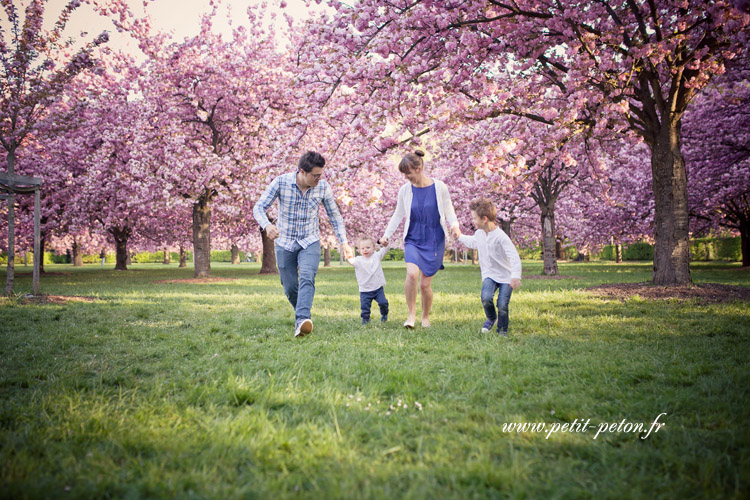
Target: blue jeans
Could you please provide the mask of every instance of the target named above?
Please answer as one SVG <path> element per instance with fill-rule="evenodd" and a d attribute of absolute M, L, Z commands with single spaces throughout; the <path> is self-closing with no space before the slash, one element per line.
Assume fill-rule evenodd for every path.
<path fill-rule="evenodd" d="M 384 287 L 380 286 L 377 290 L 365 292 L 360 292 L 361 312 L 361 317 L 363 320 L 370 321 L 371 307 L 372 300 L 375 300 L 379 306 L 381 318 L 387 317 L 389 310 L 389 303 L 384 292 Z"/>
<path fill-rule="evenodd" d="M 315 290 L 315 278 L 318 270 L 320 259 L 320 243 L 316 242 L 303 249 L 296 241 L 293 250 L 289 251 L 277 245 L 275 246 L 276 256 L 281 282 L 285 293 L 290 303 L 295 310 L 295 319 L 297 324 L 303 320 L 311 318 L 311 311 Z"/>
<path fill-rule="evenodd" d="M 487 319 L 493 321 L 497 320 L 498 324 L 498 331 L 507 332 L 509 323 L 509 303 L 512 292 L 512 287 L 506 283 L 500 284 L 489 278 L 485 278 L 483 282 L 481 293 L 481 298 Z M 497 313 L 493 303 L 494 295 L 499 288 L 497 303 Z"/>

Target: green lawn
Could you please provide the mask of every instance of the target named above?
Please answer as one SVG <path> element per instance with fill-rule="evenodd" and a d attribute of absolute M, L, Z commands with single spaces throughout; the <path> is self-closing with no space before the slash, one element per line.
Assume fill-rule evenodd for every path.
<path fill-rule="evenodd" d="M 0 498 L 457 498 L 748 498 L 750 475 L 750 303 L 699 305 L 692 301 L 606 300 L 584 291 L 597 283 L 649 281 L 652 264 L 562 263 L 559 272 L 580 279 L 526 280 L 511 301 L 511 337 L 478 333 L 483 320 L 478 266 L 450 265 L 434 279 L 433 328 L 404 331 L 403 263 L 386 263 L 391 322 L 360 327 L 358 294 L 352 268 L 336 264 L 318 273 L 313 335 L 294 340 L 292 312 L 276 276 L 260 276 L 257 263 L 236 266 L 214 264 L 212 274 L 238 280 L 207 284 L 156 284 L 158 280 L 192 277 L 192 270 L 155 264 L 134 265 L 129 272 L 114 272 L 110 267 L 48 265 L 42 280 L 43 293 L 97 297 L 97 301 L 60 304 L 22 304 L 19 298 L 0 299 Z M 750 273 L 734 264 L 694 264 L 693 281 L 750 286 Z M 545 431 L 508 432 L 510 423 L 545 423 Z M 588 422 L 587 432 L 548 432 L 553 425 L 580 424 Z M 30 277 L 16 280 L 18 296 L 31 290 Z M 524 262 L 525 275 L 541 274 L 540 262 Z M 620 429 L 596 434 L 601 425 L 620 424 Z M 645 433 L 659 414 L 660 431 Z M 643 433 L 625 431 L 643 422 Z"/>

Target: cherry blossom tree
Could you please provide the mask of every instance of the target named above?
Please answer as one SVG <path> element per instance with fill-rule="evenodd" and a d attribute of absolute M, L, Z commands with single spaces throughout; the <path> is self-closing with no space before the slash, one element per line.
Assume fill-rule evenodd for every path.
<path fill-rule="evenodd" d="M 341 128 L 341 135 L 372 128 L 381 134 L 389 124 L 398 123 L 396 137 L 383 137 L 380 147 L 389 147 L 403 138 L 439 132 L 454 125 L 456 119 L 463 121 L 507 115 L 549 124 L 559 131 L 557 145 L 580 133 L 596 137 L 626 132 L 637 134 L 649 146 L 655 207 L 654 224 L 655 241 L 654 284 L 690 283 L 686 176 L 681 147 L 681 119 L 691 100 L 710 79 L 723 71 L 725 61 L 732 58 L 746 38 L 749 16 L 721 1 L 677 0 L 590 3 L 573 0 L 555 2 L 483 0 L 460 3 L 431 1 L 359 2 L 353 7 L 331 0 L 337 14 L 311 28 L 311 39 L 302 50 L 307 84 L 317 85 L 313 94 L 321 103 L 348 102 L 348 127 Z M 541 169 L 551 166 L 547 158 L 525 158 Z"/>
<path fill-rule="evenodd" d="M 240 26 L 234 29 L 231 39 L 225 40 L 210 29 L 214 12 L 203 18 L 200 34 L 181 43 L 168 44 L 153 51 L 153 58 L 144 66 L 142 92 L 145 99 L 153 103 L 156 135 L 152 139 L 153 172 L 164 184 L 168 198 L 190 200 L 193 208 L 193 241 L 196 277 L 208 276 L 210 272 L 210 245 L 211 209 L 218 196 L 239 201 L 241 193 L 260 189 L 275 165 L 274 150 L 278 143 L 274 128 L 280 121 L 289 102 L 290 86 L 283 55 L 277 51 L 273 35 L 263 21 L 262 9 L 250 7 L 248 11 L 250 27 Z"/>
<path fill-rule="evenodd" d="M 689 197 L 693 229 L 696 234 L 705 234 L 715 229 L 724 228 L 740 234 L 743 266 L 750 266 L 750 53 L 746 51 L 731 64 L 727 72 L 702 94 L 685 118 L 685 138 L 686 160 L 691 188 Z"/>
<path fill-rule="evenodd" d="M 3 63 L 0 78 L 0 143 L 6 151 L 6 167 L 9 174 L 15 174 L 19 151 L 36 126 L 45 116 L 50 106 L 63 95 L 67 86 L 82 72 L 97 68 L 98 48 L 108 41 L 108 32 L 99 34 L 81 47 L 77 46 L 74 38 L 65 36 L 65 29 L 72 14 L 84 3 L 90 4 L 98 14 L 110 17 L 118 29 L 125 30 L 131 25 L 132 16 L 124 0 L 107 0 L 92 2 L 84 0 L 71 0 L 62 10 L 51 30 L 43 28 L 46 4 L 45 0 L 30 0 L 22 12 L 18 4 L 12 0 L 3 0 L 1 4 L 6 21 L 0 23 L 0 59 Z M 6 283 L 6 293 L 12 292 L 14 277 L 14 223 L 15 201 L 12 195 L 8 202 L 8 265 Z"/>

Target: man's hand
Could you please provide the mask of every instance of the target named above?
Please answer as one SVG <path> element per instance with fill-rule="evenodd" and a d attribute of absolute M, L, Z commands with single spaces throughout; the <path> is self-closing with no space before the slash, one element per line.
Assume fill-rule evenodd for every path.
<path fill-rule="evenodd" d="M 267 237 L 271 240 L 275 240 L 280 234 L 280 232 L 277 226 L 273 224 L 268 224 L 270 225 L 267 225 L 264 231 L 265 231 Z"/>
<path fill-rule="evenodd" d="M 354 253 L 351 247 L 348 243 L 343 244 L 344 259 L 348 261 L 350 259 L 354 257 Z"/>
<path fill-rule="evenodd" d="M 521 287 L 521 280 L 517 279 L 511 279 L 511 283 L 510 284 L 513 290 L 515 290 Z"/>

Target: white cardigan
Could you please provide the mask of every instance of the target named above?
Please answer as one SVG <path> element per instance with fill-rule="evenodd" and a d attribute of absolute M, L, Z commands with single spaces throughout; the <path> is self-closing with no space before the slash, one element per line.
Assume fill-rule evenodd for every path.
<path fill-rule="evenodd" d="M 408 181 L 399 189 L 396 209 L 390 220 L 383 237 L 389 240 L 404 219 L 405 219 L 403 235 L 404 240 L 409 230 L 412 199 L 413 199 L 412 184 Z M 435 186 L 441 225 L 447 238 L 449 233 L 447 228 L 459 225 L 447 186 L 441 180 L 434 179 Z"/>

